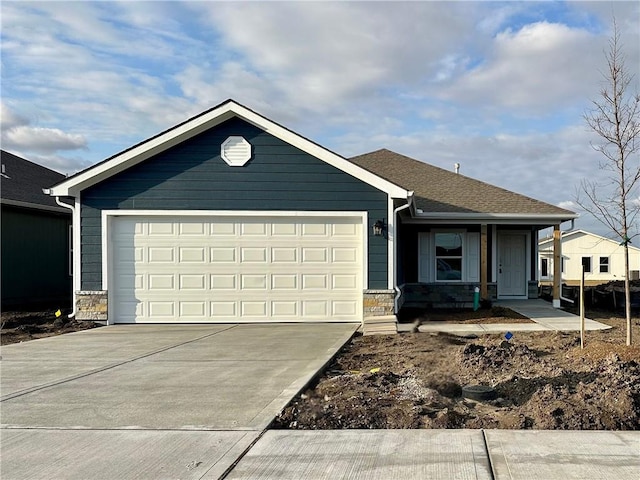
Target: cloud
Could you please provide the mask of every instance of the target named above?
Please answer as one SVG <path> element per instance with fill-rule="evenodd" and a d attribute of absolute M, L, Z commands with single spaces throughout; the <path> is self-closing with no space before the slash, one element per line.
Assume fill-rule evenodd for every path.
<path fill-rule="evenodd" d="M 62 150 L 74 150 L 87 148 L 86 141 L 83 136 L 74 134 L 68 134 L 58 129 L 26 126 L 18 126 L 3 132 L 3 144 L 10 148 L 39 152 L 54 152 Z"/>
<path fill-rule="evenodd" d="M 82 135 L 66 133 L 59 129 L 42 127 L 31 126 L 29 120 L 22 116 L 15 114 L 9 107 L 2 103 L 2 129 L 1 136 L 3 148 L 23 151 L 43 153 L 52 153 L 63 150 L 70 150 L 87 149 L 87 144 L 86 140 Z"/>
<path fill-rule="evenodd" d="M 539 22 L 527 25 L 517 31 L 505 30 L 497 35 L 490 55 L 485 61 L 462 76 L 449 88 L 443 91 L 443 97 L 454 102 L 513 109 L 521 108 L 538 113 L 585 98 L 592 90 L 597 78 L 600 58 L 591 54 L 602 41 L 587 31 L 555 23 Z"/>
<path fill-rule="evenodd" d="M 558 203 L 557 205 L 559 208 L 568 209 L 566 210 L 576 211 L 580 209 L 579 205 L 574 201 L 572 200 L 566 200 Z"/>
<path fill-rule="evenodd" d="M 2 69 L 3 96 L 16 119 L 3 115 L 3 125 L 14 126 L 7 138 L 21 148 L 28 143 L 40 146 L 43 160 L 78 166 L 101 160 L 230 97 L 343 155 L 353 155 L 385 146 L 450 169 L 459 160 L 464 173 L 556 203 L 567 199 L 567 187 L 587 168 L 585 161 L 594 153 L 581 151 L 584 133 L 574 126 L 599 83 L 598 66 L 602 64 L 609 13 L 583 2 L 564 4 L 468 2 L 190 2 L 85 2 L 72 8 L 61 2 L 4 2 L 2 8 Z M 630 68 L 637 67 L 637 32 L 629 34 Z M 638 19 L 638 6 L 626 6 L 620 19 Z M 63 150 L 74 145 L 87 150 Z"/>
<path fill-rule="evenodd" d="M 472 28 L 471 12 L 477 8 L 471 4 L 464 5 L 466 15 L 462 15 L 462 6 L 451 4 L 448 9 L 431 2 L 394 4 L 384 3 L 245 3 L 240 12 L 234 3 L 201 3 L 192 6 L 205 14 L 203 21 L 213 23 L 220 32 L 222 41 L 246 64 L 250 65 L 261 81 L 281 93 L 290 106 L 325 113 L 365 100 L 371 100 L 373 95 L 389 95 L 388 89 L 412 88 L 417 85 L 450 75 L 459 60 L 460 44 L 467 42 Z"/>

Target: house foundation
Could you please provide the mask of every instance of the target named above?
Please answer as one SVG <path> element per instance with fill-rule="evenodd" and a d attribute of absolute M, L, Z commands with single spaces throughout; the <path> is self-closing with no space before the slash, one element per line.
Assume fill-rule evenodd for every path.
<path fill-rule="evenodd" d="M 108 300 L 107 291 L 101 290 L 103 291 L 76 291 L 76 320 L 102 321 L 108 321 Z"/>

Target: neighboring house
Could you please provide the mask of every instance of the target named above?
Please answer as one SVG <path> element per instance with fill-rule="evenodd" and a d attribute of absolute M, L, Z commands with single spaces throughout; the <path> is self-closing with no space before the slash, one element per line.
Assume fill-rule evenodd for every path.
<path fill-rule="evenodd" d="M 562 250 L 561 263 L 562 283 L 573 286 L 580 284 L 582 266 L 585 270 L 585 285 L 597 285 L 611 281 L 624 279 L 624 250 L 619 241 L 612 240 L 583 230 L 573 230 L 562 233 Z M 553 240 L 549 238 L 544 238 L 539 241 L 539 276 L 541 285 L 553 283 Z M 640 249 L 629 244 L 629 255 L 630 277 L 638 279 L 640 270 Z"/>
<path fill-rule="evenodd" d="M 74 262 L 79 275 L 74 277 L 78 318 L 107 320 L 111 323 L 164 322 L 361 321 L 363 316 L 388 314 L 397 309 L 401 285 L 431 286 L 424 302 L 448 301 L 452 296 L 465 300 L 477 285 L 485 298 L 526 298 L 537 295 L 537 231 L 577 217 L 571 212 L 384 150 L 348 160 L 230 100 L 61 182 L 49 192 L 74 207 Z"/>
<path fill-rule="evenodd" d="M 1 232 L 1 299 L 2 309 L 51 307 L 66 308 L 71 305 L 72 267 L 70 256 L 70 235 L 71 217 L 70 210 L 57 205 L 54 198 L 44 194 L 42 190 L 65 179 L 63 175 L 2 150 L 1 155 L 2 168 L 0 178 Z"/>

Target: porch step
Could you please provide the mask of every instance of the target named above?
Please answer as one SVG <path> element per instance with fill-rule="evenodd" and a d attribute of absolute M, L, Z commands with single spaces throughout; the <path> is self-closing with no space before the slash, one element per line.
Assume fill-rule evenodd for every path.
<path fill-rule="evenodd" d="M 395 315 L 389 315 L 385 316 L 381 316 L 365 317 L 363 324 L 363 335 L 397 334 L 397 320 Z"/>

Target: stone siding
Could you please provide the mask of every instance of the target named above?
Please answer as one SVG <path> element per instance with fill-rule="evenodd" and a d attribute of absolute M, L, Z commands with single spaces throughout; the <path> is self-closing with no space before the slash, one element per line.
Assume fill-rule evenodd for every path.
<path fill-rule="evenodd" d="M 107 291 L 78 291 L 76 294 L 76 319 L 81 320 L 104 321 L 108 320 L 108 302 Z"/>
<path fill-rule="evenodd" d="M 399 307 L 412 308 L 465 308 L 473 305 L 475 289 L 480 284 L 470 283 L 448 283 L 447 282 L 426 284 L 418 283 L 405 284 L 401 287 L 402 293 Z M 497 297 L 497 283 L 490 283 L 487 285 L 488 291 L 488 296 L 487 300 L 494 301 Z"/>
<path fill-rule="evenodd" d="M 395 315 L 394 308 L 395 290 L 365 290 L 363 294 L 363 301 L 364 317 Z"/>

